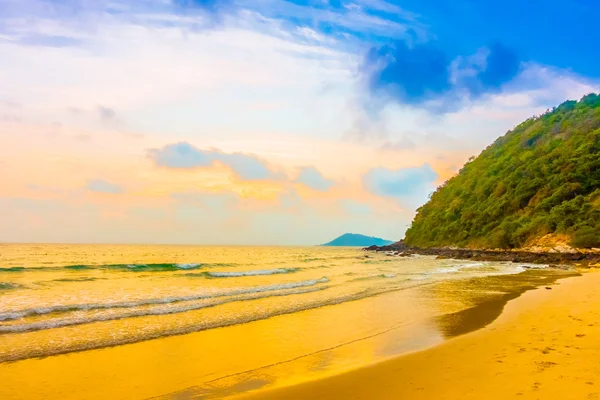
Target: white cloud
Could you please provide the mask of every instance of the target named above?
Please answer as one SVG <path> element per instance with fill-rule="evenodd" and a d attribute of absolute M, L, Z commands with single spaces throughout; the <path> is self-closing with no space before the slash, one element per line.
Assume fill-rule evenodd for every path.
<path fill-rule="evenodd" d="M 464 162 L 469 155 L 476 154 L 499 137 L 526 119 L 534 115 L 538 115 L 568 99 L 578 99 L 587 93 L 600 91 L 600 85 L 564 71 L 531 63 L 524 65 L 521 73 L 498 93 L 484 96 L 464 103 L 462 108 L 440 115 L 418 107 L 392 103 L 378 104 L 374 98 L 376 112 L 369 113 L 361 110 L 361 106 L 355 102 L 347 111 L 347 120 L 354 116 L 355 122 L 347 132 L 351 133 L 350 137 L 388 148 L 390 143 L 400 142 L 408 138 L 414 145 L 415 151 L 428 152 L 432 155 L 441 153 L 466 152 Z"/>
<path fill-rule="evenodd" d="M 306 36 L 312 31 L 307 28 L 299 33 L 293 29 L 284 32 L 277 23 L 253 13 L 240 11 L 237 15 L 226 16 L 220 28 L 199 30 L 193 26 L 198 17 L 163 15 L 175 21 L 171 24 L 142 26 L 130 20 L 106 15 L 92 15 L 92 28 L 85 30 L 75 22 L 42 21 L 29 27 L 30 31 L 44 35 L 78 37 L 82 45 L 64 47 L 32 46 L 9 41 L 0 41 L 0 56 L 5 61 L 0 67 L 0 84 L 20 102 L 29 108 L 31 119 L 42 120 L 67 120 L 73 117 L 67 110 L 73 107 L 85 110 L 95 109 L 99 104 L 118 109 L 122 118 L 133 125 L 133 129 L 150 129 L 167 127 L 176 131 L 182 126 L 189 131 L 191 124 L 201 129 L 207 125 L 224 125 L 221 121 L 226 119 L 239 126 L 265 130 L 265 122 L 274 126 L 269 130 L 279 130 L 285 121 L 298 121 L 297 126 L 308 131 L 323 125 L 318 114 L 312 123 L 305 116 L 308 107 L 313 107 L 315 97 L 334 104 L 342 104 L 344 91 L 354 79 L 352 72 L 358 57 L 334 46 L 333 42 L 306 42 Z M 285 104 L 285 109 L 257 122 L 253 104 Z M 321 111 L 323 118 L 328 118 L 329 106 Z M 27 27 L 22 25 L 18 34 L 27 35 Z M 237 119 L 231 119 L 231 113 L 236 113 Z"/>

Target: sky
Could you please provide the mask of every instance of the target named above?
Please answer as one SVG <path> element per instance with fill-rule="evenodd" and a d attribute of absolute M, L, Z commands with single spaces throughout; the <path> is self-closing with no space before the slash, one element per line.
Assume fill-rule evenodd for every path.
<path fill-rule="evenodd" d="M 593 28 L 600 13 L 600 3 L 592 0 L 555 1 L 383 0 L 0 0 L 0 242 L 120 243 L 270 245 L 310 245 L 324 243 L 347 231 L 394 240 L 402 238 L 415 213 L 437 186 L 454 175 L 464 162 L 528 117 L 538 115 L 568 99 L 577 99 L 600 88 L 600 30 Z"/>

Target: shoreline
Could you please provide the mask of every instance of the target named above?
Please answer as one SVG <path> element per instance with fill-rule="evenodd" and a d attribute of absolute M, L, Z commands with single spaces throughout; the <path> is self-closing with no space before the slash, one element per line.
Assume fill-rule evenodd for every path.
<path fill-rule="evenodd" d="M 480 329 L 449 339 L 437 346 L 424 350 L 399 356 L 383 362 L 322 379 L 289 386 L 242 394 L 232 397 L 240 400 L 269 399 L 362 399 L 366 398 L 383 399 L 409 398 L 414 399 L 475 399 L 486 398 L 490 399 L 521 398 L 525 399 L 556 398 L 600 399 L 600 365 L 596 362 L 600 355 L 600 348 L 595 340 L 600 332 L 600 272 L 590 271 L 579 276 L 562 279 L 549 290 L 543 286 L 528 291 L 517 298 L 509 299 L 498 318 Z"/>
<path fill-rule="evenodd" d="M 591 251 L 587 252 L 537 252 L 521 250 L 473 249 L 451 248 L 423 248 L 408 246 L 401 241 L 391 245 L 385 246 L 373 246 L 362 248 L 366 251 L 386 252 L 392 255 L 403 256 L 420 255 L 437 256 L 438 259 L 457 259 L 483 261 L 502 261 L 519 263 L 573 265 L 580 267 L 591 267 L 600 266 L 600 253 Z"/>

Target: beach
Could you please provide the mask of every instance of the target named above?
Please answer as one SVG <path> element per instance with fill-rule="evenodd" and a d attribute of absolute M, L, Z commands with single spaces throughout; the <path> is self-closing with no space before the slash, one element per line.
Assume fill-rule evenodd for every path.
<path fill-rule="evenodd" d="M 594 337 L 591 329 L 570 318 L 564 323 L 559 319 L 583 303 L 578 299 L 598 285 L 593 274 L 582 275 L 576 268 L 554 268 L 547 265 L 489 261 L 441 260 L 433 256 L 399 257 L 384 253 L 368 253 L 356 248 L 97 245 L 1 245 L 0 278 L 0 398 L 9 400 L 50 399 L 174 400 L 217 399 L 247 395 L 256 398 L 394 398 L 410 389 L 425 388 L 421 398 L 436 398 L 447 389 L 446 380 L 467 385 L 491 381 L 494 374 L 524 356 L 534 357 L 532 365 L 551 372 L 563 347 L 550 341 L 547 326 L 535 327 L 543 343 L 536 343 L 530 329 L 523 332 L 527 344 L 511 338 L 511 318 L 517 318 L 517 325 L 557 321 L 558 326 L 574 326 L 569 338 L 572 350 Z M 477 355 L 494 354 L 480 360 L 491 365 L 476 365 Z M 520 321 L 520 313 L 529 310 L 532 320 Z M 451 352 L 437 360 L 430 356 L 446 349 Z M 498 342 L 485 336 L 487 332 L 499 332 Z M 564 289 L 579 282 L 573 297 Z M 519 343 L 504 349 L 506 338 Z M 472 345 L 453 347 L 472 337 Z M 518 373 L 533 380 L 529 369 Z M 591 322 L 573 310 L 571 316 Z M 460 372 L 460 376 L 447 375 L 447 371 Z M 406 399 L 417 395 L 407 391 Z"/>
<path fill-rule="evenodd" d="M 600 346 L 598 339 L 600 332 L 600 273 L 594 271 L 562 280 L 549 290 L 543 287 L 528 292 L 508 303 L 499 318 L 485 328 L 449 340 L 435 347 L 325 379 L 291 387 L 236 397 L 241 400 L 262 399 L 485 399 L 600 399 Z"/>

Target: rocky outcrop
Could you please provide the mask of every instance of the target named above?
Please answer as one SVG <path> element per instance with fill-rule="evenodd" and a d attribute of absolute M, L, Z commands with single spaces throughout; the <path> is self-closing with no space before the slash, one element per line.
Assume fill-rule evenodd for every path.
<path fill-rule="evenodd" d="M 465 259 L 481 261 L 500 261 L 537 264 L 571 264 L 585 266 L 600 266 L 600 253 L 582 252 L 567 252 L 563 253 L 555 252 L 541 252 L 502 250 L 487 250 L 448 248 L 421 248 L 408 246 L 402 241 L 386 246 L 373 246 L 363 249 L 365 250 L 381 252 L 387 252 L 391 254 L 404 256 L 413 254 L 435 256 L 441 259 Z"/>

